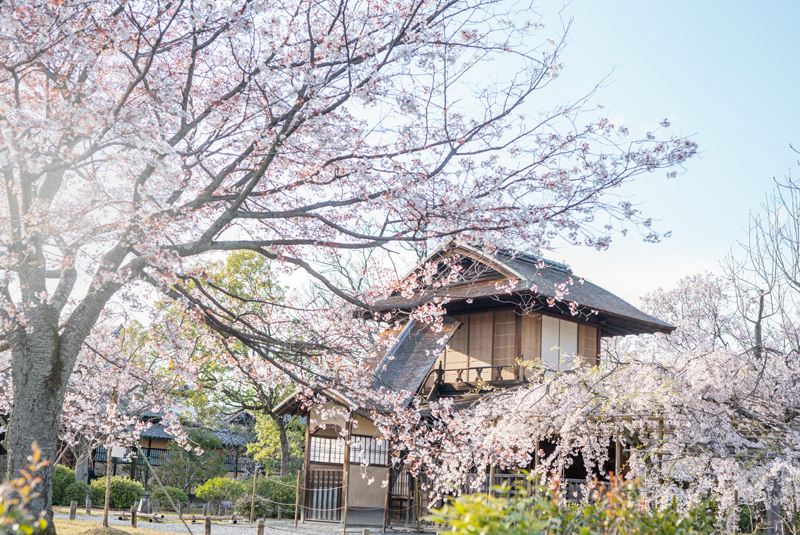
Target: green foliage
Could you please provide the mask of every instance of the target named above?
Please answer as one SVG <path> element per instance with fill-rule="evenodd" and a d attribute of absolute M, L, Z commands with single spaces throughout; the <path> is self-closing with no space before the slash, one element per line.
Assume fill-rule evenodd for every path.
<path fill-rule="evenodd" d="M 451 526 L 449 533 L 464 535 L 573 535 L 707 535 L 715 532 L 714 523 L 713 504 L 691 508 L 683 514 L 672 508 L 656 511 L 644 506 L 636 486 L 630 483 L 624 483 L 603 494 L 596 503 L 565 506 L 559 504 L 558 497 L 549 489 L 540 487 L 531 495 L 520 489 L 517 497 L 510 498 L 477 494 L 458 497 L 428 518 L 435 522 Z"/>
<path fill-rule="evenodd" d="M 247 452 L 253 456 L 253 460 L 264 466 L 267 471 L 279 472 L 281 468 L 281 452 L 280 433 L 277 423 L 272 416 L 261 414 L 256 414 L 256 439 L 247 446 Z M 296 416 L 284 422 L 289 448 L 289 457 L 288 462 L 289 470 L 297 470 L 302 464 L 303 460 L 305 437 L 305 425 Z M 285 394 L 280 396 L 281 399 L 292 392 L 287 390 Z"/>
<path fill-rule="evenodd" d="M 83 481 L 79 481 L 77 482 L 73 481 L 63 490 L 63 503 L 60 505 L 69 505 L 71 501 L 77 501 L 79 505 L 85 504 L 85 499 L 88 494 L 92 496 L 92 502 L 96 503 L 90 485 Z"/>
<path fill-rule="evenodd" d="M 57 465 L 54 470 L 53 493 L 52 501 L 54 505 L 69 505 L 70 501 L 66 499 L 65 494 L 66 489 L 73 483 L 75 482 L 75 471 L 63 465 Z"/>
<path fill-rule="evenodd" d="M 296 489 L 297 475 L 260 477 L 256 483 L 255 512 L 255 518 L 276 518 L 279 504 L 284 518 L 293 516 L 296 502 Z M 234 503 L 236 514 L 249 517 L 252 497 L 252 480 L 243 481 L 248 492 Z"/>
<path fill-rule="evenodd" d="M 270 518 L 277 517 L 277 505 L 270 503 L 270 500 L 256 494 L 254 502 L 254 518 Z M 237 516 L 249 517 L 251 510 L 251 495 L 246 495 L 239 498 L 234 505 L 234 511 Z"/>
<path fill-rule="evenodd" d="M 31 515 L 27 508 L 28 504 L 41 490 L 41 478 L 35 475 L 49 463 L 41 460 L 41 451 L 35 442 L 31 445 L 32 453 L 27 459 L 27 470 L 20 470 L 20 475 L 0 485 L 0 533 L 7 534 L 13 533 L 27 535 L 31 535 L 36 531 L 44 531 L 48 525 L 44 519 L 38 519 Z"/>
<path fill-rule="evenodd" d="M 217 505 L 222 501 L 227 501 L 234 502 L 247 493 L 246 483 L 223 477 L 217 477 L 207 481 L 202 485 L 195 489 L 196 496 Z"/>
<path fill-rule="evenodd" d="M 273 502 L 280 503 L 284 512 L 289 511 L 293 514 L 296 497 L 296 492 L 297 474 L 293 475 L 287 475 L 278 477 L 272 476 L 261 478 L 257 481 L 256 488 L 256 493 L 261 496 Z"/>
<path fill-rule="evenodd" d="M 144 495 L 144 488 L 139 482 L 120 476 L 112 476 L 111 481 L 110 507 L 114 509 L 129 509 L 138 500 Z M 91 482 L 92 496 L 92 502 L 99 505 L 105 503 L 105 499 L 106 477 L 102 477 Z"/>
<path fill-rule="evenodd" d="M 190 428 L 187 432 L 190 445 L 204 449 L 204 453 L 199 454 L 194 451 L 187 451 L 173 441 L 170 445 L 170 459 L 155 469 L 159 477 L 164 485 L 178 488 L 185 492 L 214 478 L 223 476 L 226 472 L 224 467 L 225 455 L 216 450 L 222 448 L 222 442 L 217 436 L 207 429 Z"/>
<path fill-rule="evenodd" d="M 169 486 L 165 486 L 164 489 L 158 487 L 153 493 L 151 499 L 154 503 L 156 500 L 160 500 L 161 508 L 169 510 L 174 510 L 170 504 L 170 500 L 166 498 L 168 494 L 177 508 L 179 501 L 184 503 L 188 501 L 188 495 L 179 488 Z"/>

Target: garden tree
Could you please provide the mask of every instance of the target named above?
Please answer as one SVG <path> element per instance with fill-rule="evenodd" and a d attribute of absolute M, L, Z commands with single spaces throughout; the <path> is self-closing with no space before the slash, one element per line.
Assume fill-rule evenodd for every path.
<path fill-rule="evenodd" d="M 62 407 L 78 356 L 106 306 L 136 300 L 148 286 L 178 300 L 195 319 L 249 348 L 282 375 L 301 380 L 299 365 L 282 361 L 285 352 L 324 358 L 326 382 L 335 376 L 344 348 L 329 356 L 328 341 L 301 345 L 265 334 L 269 319 L 237 317 L 202 291 L 198 256 L 247 248 L 275 262 L 275 270 L 306 272 L 351 306 L 369 308 L 375 294 L 357 295 L 342 291 L 310 262 L 337 256 L 343 250 L 391 247 L 394 242 L 424 245 L 456 235 L 478 244 L 519 243 L 536 250 L 557 239 L 606 248 L 614 229 L 640 228 L 647 240 L 660 238 L 646 217 L 613 194 L 616 188 L 646 172 L 679 166 L 696 153 L 696 143 L 680 137 L 624 139 L 627 130 L 602 117 L 587 117 L 588 98 L 533 108 L 531 97 L 558 77 L 564 35 L 547 34 L 530 12 L 503 12 L 503 4 L 480 0 L 402 0 L 395 3 L 329 0 L 214 3 L 99 0 L 61 2 L 7 0 L 0 5 L 0 163 L 5 188 L 0 205 L 0 319 L 4 336 L 0 350 L 12 354 L 13 408 L 6 440 L 11 473 L 22 467 L 31 442 L 38 439 L 44 459 L 53 460 Z M 184 340 L 176 339 L 162 353 L 175 355 L 174 371 L 193 373 L 181 360 Z M 30 503 L 32 512 L 48 509 L 50 489 Z M 484 76 L 492 61 L 502 62 L 504 71 L 495 77 Z M 51 489 L 52 468 L 43 470 L 43 488 Z"/>
<path fill-rule="evenodd" d="M 794 276 L 800 247 L 798 188 L 791 183 L 779 187 L 765 206 L 765 215 L 754 214 L 750 243 L 728 259 L 723 277 L 706 274 L 684 278 L 674 290 L 658 290 L 642 298 L 643 310 L 678 327 L 673 334 L 612 341 L 598 368 L 581 367 L 565 373 L 542 373 L 525 386 L 489 394 L 468 410 L 456 410 L 447 400 L 432 405 L 432 420 L 424 423 L 414 409 L 405 410 L 405 423 L 396 416 L 380 416 L 378 423 L 408 455 L 414 467 L 424 467 L 432 477 L 434 490 L 444 491 L 468 483 L 470 470 L 485 472 L 492 463 L 511 469 L 528 467 L 542 441 L 553 443 L 554 451 L 542 456 L 536 471 L 543 480 L 561 479 L 565 469 L 580 458 L 585 464 L 589 479 L 603 474 L 603 466 L 609 459 L 609 444 L 619 439 L 631 452 L 624 468 L 628 478 L 640 477 L 644 494 L 652 505 L 666 508 L 676 501 L 684 511 L 710 497 L 717 503 L 718 522 L 731 531 L 739 518 L 735 502 L 766 505 L 765 529 L 770 535 L 781 532 L 782 511 L 793 523 L 800 489 L 800 360 L 796 347 L 799 287 Z M 413 433 L 391 432 L 401 426 L 414 429 Z"/>
<path fill-rule="evenodd" d="M 274 470 L 275 466 L 274 461 L 277 453 L 280 460 L 278 467 L 282 476 L 298 468 L 297 464 L 302 465 L 304 451 L 305 431 L 305 425 L 296 417 L 289 419 L 282 417 L 277 419 L 270 416 L 258 414 L 255 428 L 256 434 L 255 440 L 248 445 L 248 453 L 252 454 L 253 460 L 257 463 L 265 466 L 267 471 Z M 296 461 L 295 466 L 291 467 L 292 461 Z M 280 425 L 277 420 L 281 420 Z"/>
<path fill-rule="evenodd" d="M 212 411 L 233 414 L 246 410 L 272 420 L 272 429 L 276 430 L 279 447 L 260 456 L 279 454 L 281 460 L 279 466 L 282 475 L 288 473 L 291 446 L 289 437 L 290 431 L 287 421 L 271 412 L 279 402 L 295 390 L 292 382 L 285 380 L 265 380 L 265 373 L 274 378 L 274 370 L 258 355 L 239 342 L 223 343 L 207 329 L 192 322 L 190 318 L 181 318 L 182 311 L 170 301 L 164 301 L 167 315 L 183 322 L 178 334 L 155 331 L 163 336 L 179 336 L 191 341 L 194 349 L 192 357 L 197 363 L 196 384 L 198 388 L 187 390 L 184 395 L 189 403 L 202 411 Z M 270 261 L 252 251 L 239 251 L 230 254 L 224 262 L 216 262 L 205 268 L 204 279 L 207 294 L 219 302 L 226 302 L 226 310 L 239 317 L 271 318 L 264 328 L 266 334 L 274 337 L 281 331 L 280 326 L 297 324 L 297 318 L 285 313 L 286 289 L 275 282 L 276 276 L 270 266 Z M 286 350 L 282 358 L 286 362 L 302 360 L 302 353 L 295 358 Z M 228 302 L 231 296 L 237 296 L 234 302 Z M 187 288 L 192 289 L 197 287 L 193 284 Z"/>
<path fill-rule="evenodd" d="M 131 445 L 137 442 L 141 431 L 148 425 L 142 421 L 142 416 L 154 412 L 164 414 L 163 423 L 172 428 L 178 441 L 183 442 L 184 436 L 175 414 L 171 410 L 178 399 L 176 395 L 186 384 L 184 379 L 164 368 L 165 361 L 155 354 L 152 347 L 138 328 L 124 329 L 112 326 L 121 318 L 106 318 L 85 340 L 66 388 L 64 408 L 60 415 L 59 437 L 72 451 L 77 461 L 74 481 L 87 481 L 89 455 L 99 445 L 107 445 L 110 437 L 117 445 Z M 13 389 L 7 376 L 0 383 L 0 404 L 8 412 L 13 404 Z M 6 352 L 3 357 L 5 366 L 11 366 Z"/>
<path fill-rule="evenodd" d="M 745 253 L 743 257 L 731 255 L 727 260 L 726 267 L 732 278 L 738 312 L 748 325 L 750 346 L 757 359 L 756 365 L 767 375 L 773 370 L 783 372 L 783 388 L 795 393 L 800 383 L 800 323 L 797 318 L 800 313 L 800 203 L 800 191 L 797 184 L 790 178 L 778 185 L 762 206 L 762 211 L 751 216 L 750 240 L 743 247 Z M 783 395 L 783 389 L 770 390 L 768 382 L 765 387 L 751 391 L 749 398 L 761 408 L 770 411 L 767 418 L 761 412 L 740 415 L 745 419 L 758 418 L 766 432 L 774 437 L 774 448 L 782 450 L 783 455 L 770 455 L 783 463 L 773 468 L 766 483 L 766 529 L 769 534 L 782 532 L 781 509 L 792 505 L 791 510 L 795 512 L 800 461 L 798 452 L 798 420 L 800 416 L 800 403 Z"/>
<path fill-rule="evenodd" d="M 675 291 L 660 291 L 644 300 L 647 312 L 673 310 L 662 319 L 678 323 L 675 344 L 656 334 L 641 352 L 604 356 L 600 367 L 580 367 L 562 374 L 542 371 L 525 386 L 491 393 L 467 410 L 459 410 L 446 400 L 431 405 L 432 421 L 425 422 L 413 407 L 402 414 L 379 416 L 376 423 L 394 438 L 394 446 L 405 451 L 412 466 L 428 471 L 435 493 L 482 483 L 469 476 L 474 469 L 485 475 L 492 463 L 508 469 L 528 468 L 542 442 L 547 441 L 555 447 L 545 455 L 540 449 L 540 463 L 535 471 L 544 482 L 563 478 L 564 470 L 580 459 L 588 470 L 587 485 L 595 476 L 607 476 L 602 469 L 610 457 L 609 444 L 618 439 L 631 451 L 624 467 L 627 478 L 640 478 L 647 502 L 657 507 L 670 507 L 674 499 L 683 511 L 710 497 L 716 501 L 718 521 L 731 530 L 739 516 L 734 501 L 735 492 L 742 503 L 767 503 L 775 494 L 775 481 L 781 481 L 783 510 L 789 512 L 800 495 L 800 465 L 798 461 L 800 392 L 797 387 L 800 374 L 797 358 L 766 341 L 760 354 L 745 338 L 737 339 L 726 333 L 739 333 L 744 321 L 738 314 L 731 280 L 707 275 L 684 280 Z M 724 334 L 716 342 L 714 327 L 723 325 Z M 414 431 L 399 432 L 398 426 Z"/>
<path fill-rule="evenodd" d="M 170 455 L 166 463 L 161 464 L 155 469 L 163 485 L 178 488 L 187 493 L 193 488 L 200 485 L 213 478 L 224 476 L 226 472 L 224 465 L 225 455 L 219 451 L 223 448 L 222 440 L 209 430 L 200 428 L 186 428 L 187 440 L 191 448 L 187 449 L 176 442 L 171 442 L 169 448 Z"/>

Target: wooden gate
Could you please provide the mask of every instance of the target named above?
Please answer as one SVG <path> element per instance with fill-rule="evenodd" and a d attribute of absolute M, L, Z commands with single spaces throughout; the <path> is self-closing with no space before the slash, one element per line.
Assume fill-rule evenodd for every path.
<path fill-rule="evenodd" d="M 306 520 L 341 522 L 343 503 L 343 470 L 330 470 L 310 469 L 305 499 L 305 516 Z"/>

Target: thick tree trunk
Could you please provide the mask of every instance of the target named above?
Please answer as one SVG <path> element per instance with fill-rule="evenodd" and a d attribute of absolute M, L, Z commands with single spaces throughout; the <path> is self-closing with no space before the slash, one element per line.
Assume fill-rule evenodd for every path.
<path fill-rule="evenodd" d="M 74 477 L 75 482 L 88 482 L 88 478 L 89 458 L 91 454 L 91 444 L 83 437 L 79 437 L 77 444 L 70 447 L 76 459 L 75 478 Z"/>
<path fill-rule="evenodd" d="M 772 479 L 771 486 L 767 488 L 766 505 L 766 517 L 765 521 L 766 535 L 783 535 L 784 532 L 781 514 L 781 472 Z"/>
<path fill-rule="evenodd" d="M 56 461 L 58 432 L 65 392 L 65 386 L 72 366 L 65 367 L 58 355 L 58 336 L 55 332 L 48 336 L 41 332 L 39 336 L 26 336 L 28 342 L 23 350 L 13 352 L 13 384 L 14 396 L 10 422 L 5 443 L 8 451 L 8 474 L 10 478 L 27 466 L 26 458 L 30 454 L 32 443 L 36 442 L 42 450 L 42 460 L 48 460 L 51 464 L 36 474 L 43 479 L 36 490 L 40 494 L 29 503 L 29 510 L 35 514 L 44 511 L 48 526 L 47 532 L 56 533 L 52 521 L 52 493 L 54 470 L 52 463 Z"/>
<path fill-rule="evenodd" d="M 280 417 L 275 420 L 279 431 L 281 462 L 280 472 L 282 476 L 289 474 L 289 463 L 290 459 L 289 442 L 286 423 L 282 417 Z"/>

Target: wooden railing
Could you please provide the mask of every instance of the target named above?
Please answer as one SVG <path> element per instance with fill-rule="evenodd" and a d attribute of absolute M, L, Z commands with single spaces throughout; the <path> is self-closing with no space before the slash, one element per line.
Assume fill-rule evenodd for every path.
<path fill-rule="evenodd" d="M 453 369 L 449 369 L 441 367 L 433 369 L 427 374 L 422 384 L 427 384 L 430 379 L 435 376 L 433 385 L 443 385 L 448 383 L 445 380 L 445 374 L 455 372 L 456 376 L 453 383 L 458 384 L 485 382 L 517 382 L 526 380 L 524 372 L 524 368 L 516 365 L 496 365 L 492 366 L 478 366 Z M 509 379 L 503 377 L 503 371 L 510 371 L 513 377 Z M 470 376 L 470 372 L 475 372 L 474 378 Z"/>

